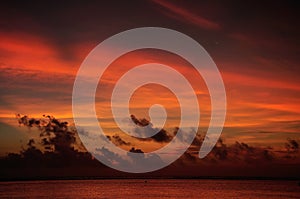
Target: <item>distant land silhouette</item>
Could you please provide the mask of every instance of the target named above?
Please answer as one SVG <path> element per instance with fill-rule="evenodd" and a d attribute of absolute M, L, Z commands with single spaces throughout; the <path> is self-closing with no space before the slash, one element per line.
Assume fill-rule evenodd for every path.
<path fill-rule="evenodd" d="M 85 149 L 79 139 L 76 129 L 68 124 L 68 122 L 59 120 L 52 116 L 46 115 L 39 119 L 33 118 L 23 115 L 18 114 L 17 119 L 20 126 L 39 129 L 39 140 L 29 139 L 26 148 L 21 149 L 20 153 L 9 153 L 0 159 L 0 180 L 58 179 L 89 179 L 142 178 L 175 178 L 196 179 L 201 178 L 224 179 L 300 179 L 299 164 L 299 144 L 296 140 L 288 139 L 284 146 L 286 150 L 280 151 L 275 151 L 270 148 L 265 148 L 253 147 L 243 143 L 236 142 L 235 144 L 227 146 L 221 138 L 211 153 L 205 159 L 200 159 L 196 156 L 203 139 L 201 136 L 197 136 L 188 151 L 179 159 L 167 167 L 157 171 L 143 174 L 134 174 L 122 172 L 109 168 L 98 161 L 89 153 Z M 150 141 L 162 142 L 171 140 L 175 132 L 172 134 L 163 129 L 158 134 L 152 137 Z M 118 135 L 108 136 L 110 140 L 118 145 L 126 145 L 130 146 L 130 142 L 125 141 Z M 143 119 L 140 120 L 134 116 L 130 117 L 136 124 L 141 125 L 150 122 Z M 130 152 L 143 153 L 142 149 L 135 148 L 132 146 Z M 41 144 L 37 148 L 37 143 Z"/>

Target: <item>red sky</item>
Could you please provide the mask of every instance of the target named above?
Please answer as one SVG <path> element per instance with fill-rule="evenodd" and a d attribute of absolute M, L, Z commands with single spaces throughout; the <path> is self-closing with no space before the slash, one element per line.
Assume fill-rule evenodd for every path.
<path fill-rule="evenodd" d="M 94 5 L 86 4 L 80 5 L 76 2 L 71 4 L 59 5 L 46 1 L 44 8 L 40 3 L 29 5 L 20 1 L 17 6 L 12 2 L 1 7 L 0 22 L 0 92 L 0 149 L 1 153 L 20 147 L 19 140 L 24 137 L 12 119 L 15 113 L 27 114 L 34 117 L 39 117 L 44 114 L 50 114 L 60 118 L 72 118 L 71 102 L 73 82 L 81 63 L 90 51 L 100 42 L 112 35 L 133 28 L 148 26 L 164 27 L 179 31 L 190 36 L 199 42 L 208 52 L 217 64 L 224 81 L 228 99 L 226 124 L 222 135 L 228 143 L 238 141 L 263 146 L 281 146 L 288 138 L 299 139 L 300 117 L 299 40 L 298 13 L 293 5 L 284 5 L 263 3 L 259 6 L 248 3 L 230 3 L 227 5 L 177 1 L 150 1 L 136 2 L 133 6 L 123 2 L 103 4 L 99 2 Z M 111 118 L 109 100 L 111 89 L 122 73 L 135 65 L 156 61 L 172 66 L 188 78 L 196 91 L 202 113 L 201 130 L 205 130 L 211 108 L 206 86 L 200 76 L 195 76 L 194 70 L 186 61 L 169 53 L 149 50 L 129 53 L 115 61 L 105 73 L 97 91 L 97 115 L 102 118 L 108 130 L 114 131 L 115 126 Z M 158 102 L 166 106 L 169 116 L 166 128 L 176 127 L 180 115 L 175 97 L 167 89 L 157 86 L 149 86 L 138 89 L 131 101 L 131 112 L 139 117 L 147 117 L 147 107 Z M 15 133 L 6 132 L 8 128 L 15 129 Z M 106 84 L 101 88 L 102 82 Z"/>

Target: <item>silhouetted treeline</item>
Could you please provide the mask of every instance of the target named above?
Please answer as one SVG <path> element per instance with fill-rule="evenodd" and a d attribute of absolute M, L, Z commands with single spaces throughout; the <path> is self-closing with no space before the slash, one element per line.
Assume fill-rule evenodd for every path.
<path fill-rule="evenodd" d="M 37 128 L 40 134 L 39 135 L 40 138 L 37 144 L 37 140 L 31 139 L 29 140 L 26 147 L 21 150 L 20 153 L 10 153 L 6 156 L 0 159 L 0 163 L 1 167 L 11 168 L 30 167 L 40 168 L 41 167 L 66 167 L 70 166 L 74 167 L 87 166 L 102 166 L 96 159 L 95 161 L 89 152 L 76 150 L 74 146 L 78 145 L 82 148 L 80 140 L 77 140 L 77 134 L 76 130 L 69 127 L 67 122 L 62 122 L 56 119 L 54 116 L 44 115 L 42 119 L 29 118 L 28 116 L 22 116 L 18 114 L 17 117 L 19 124 L 31 128 Z"/>

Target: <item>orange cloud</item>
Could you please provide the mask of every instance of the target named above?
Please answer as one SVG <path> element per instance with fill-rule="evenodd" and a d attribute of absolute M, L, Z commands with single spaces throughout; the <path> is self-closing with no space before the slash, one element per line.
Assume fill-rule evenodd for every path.
<path fill-rule="evenodd" d="M 71 70 L 75 63 L 70 62 L 63 59 L 60 54 L 61 52 L 58 46 L 55 45 L 45 38 L 36 35 L 32 35 L 23 33 L 15 33 L 11 34 L 0 32 L 0 36 L 1 40 L 0 45 L 1 60 L 1 64 L 11 68 L 19 68 L 31 70 L 39 70 L 45 72 L 73 73 L 77 70 Z"/>
<path fill-rule="evenodd" d="M 72 117 L 72 111 L 71 102 L 73 81 L 81 62 L 95 44 L 91 42 L 70 44 L 75 61 L 67 61 L 61 54 L 61 49 L 44 38 L 25 34 L 1 34 L 2 41 L 0 47 L 2 57 L 0 69 L 2 73 L 0 86 L 2 94 L 0 101 L 1 110 L 0 117 L 10 117 L 19 112 L 37 117 L 45 113 L 54 115 L 59 118 L 66 117 Z M 248 129 L 254 126 L 260 126 L 260 131 L 269 130 L 269 121 L 285 121 L 299 119 L 299 84 L 287 75 L 274 74 L 263 70 L 258 70 L 259 66 L 272 68 L 276 62 L 263 59 L 255 59 L 259 65 L 252 69 L 250 64 L 243 66 L 233 62 L 232 67 L 237 70 L 227 71 L 228 63 L 220 61 L 220 70 L 224 80 L 227 91 L 228 106 L 226 126 Z M 157 50 L 141 50 L 126 54 L 113 62 L 104 73 L 97 90 L 96 101 L 97 114 L 105 123 L 105 127 L 114 133 L 117 129 L 112 118 L 110 103 L 111 92 L 115 84 L 122 75 L 135 66 L 151 62 L 156 62 L 171 66 L 189 80 L 197 95 L 201 112 L 201 127 L 206 127 L 210 118 L 210 101 L 207 89 L 201 77 L 189 63 L 173 54 Z M 139 89 L 131 99 L 131 111 L 139 117 L 148 117 L 147 110 L 151 104 L 159 102 L 166 107 L 170 120 L 166 125 L 171 128 L 177 125 L 180 117 L 178 103 L 174 95 L 163 88 L 150 86 Z M 180 8 L 174 8 L 177 13 L 186 14 Z"/>

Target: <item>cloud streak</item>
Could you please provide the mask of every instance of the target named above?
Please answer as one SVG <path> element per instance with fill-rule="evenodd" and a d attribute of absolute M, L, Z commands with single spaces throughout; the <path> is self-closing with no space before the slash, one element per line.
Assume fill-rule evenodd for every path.
<path fill-rule="evenodd" d="M 199 15 L 195 14 L 189 10 L 176 5 L 167 1 L 163 0 L 153 0 L 153 2 L 162 7 L 165 9 L 163 13 L 170 17 L 183 22 L 194 25 L 203 29 L 212 30 L 217 30 L 221 29 L 221 26 L 217 23 L 211 20 L 209 20 Z"/>

